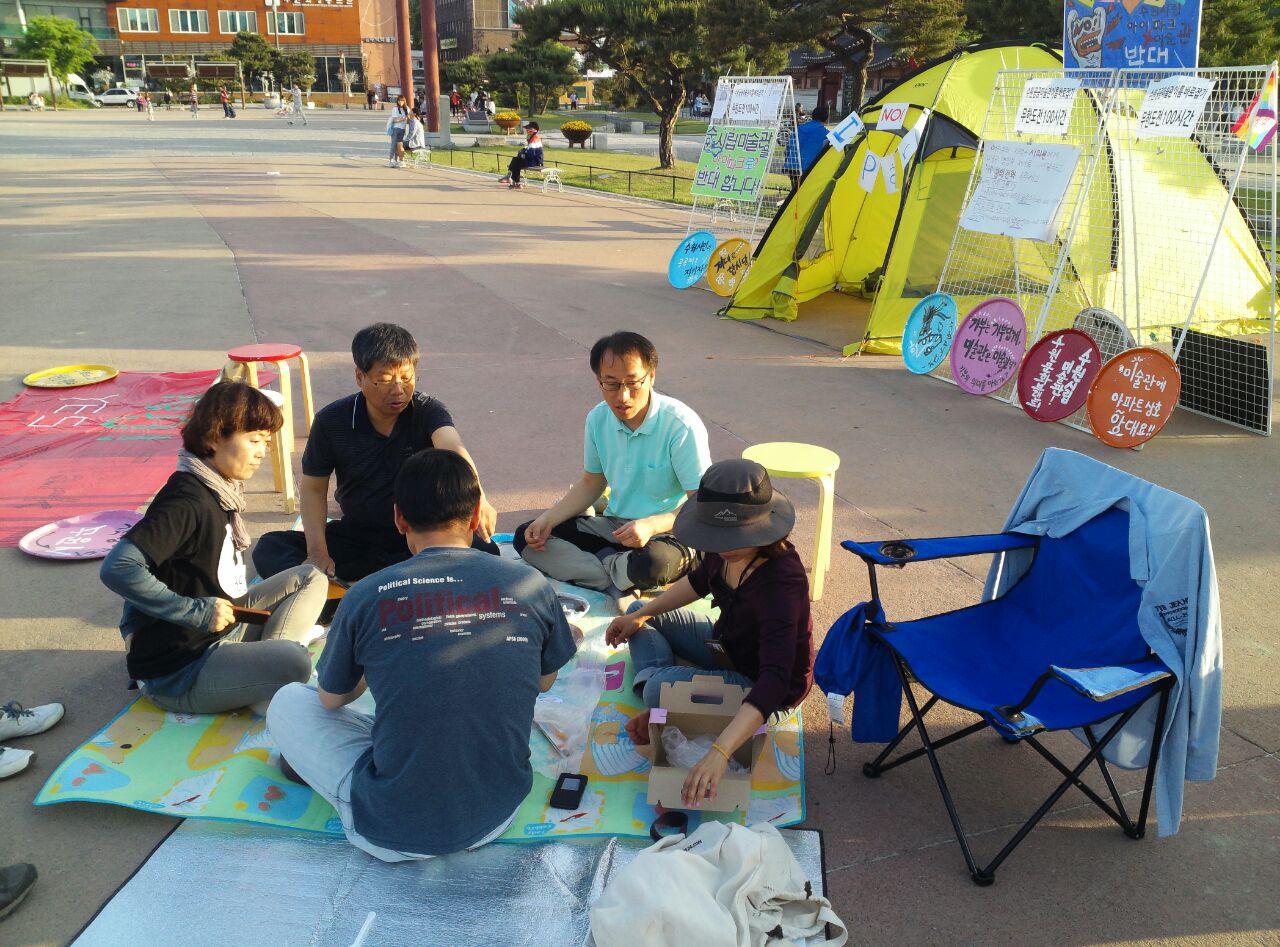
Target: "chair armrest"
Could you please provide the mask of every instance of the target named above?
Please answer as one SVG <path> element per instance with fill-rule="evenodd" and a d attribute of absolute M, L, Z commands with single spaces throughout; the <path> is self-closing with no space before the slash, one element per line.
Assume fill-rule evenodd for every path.
<path fill-rule="evenodd" d="M 1013 549 L 1035 547 L 1040 537 L 1010 533 L 985 535 L 884 541 L 860 543 L 850 540 L 841 543 L 842 547 L 858 556 L 869 564 L 892 566 L 900 566 L 910 562 L 996 553 Z"/>
<path fill-rule="evenodd" d="M 1143 659 L 1125 664 L 1091 668 L 1067 668 L 1051 665 L 1050 672 L 1061 681 L 1092 700 L 1103 702 L 1126 693 L 1172 676 L 1165 663 L 1154 654 Z"/>

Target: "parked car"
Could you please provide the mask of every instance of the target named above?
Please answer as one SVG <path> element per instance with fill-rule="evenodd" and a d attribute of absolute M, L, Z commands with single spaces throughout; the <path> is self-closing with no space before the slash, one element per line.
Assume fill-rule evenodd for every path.
<path fill-rule="evenodd" d="M 104 91 L 95 98 L 101 105 L 116 105 L 133 106 L 137 99 L 137 93 L 134 89 L 112 88 Z"/>

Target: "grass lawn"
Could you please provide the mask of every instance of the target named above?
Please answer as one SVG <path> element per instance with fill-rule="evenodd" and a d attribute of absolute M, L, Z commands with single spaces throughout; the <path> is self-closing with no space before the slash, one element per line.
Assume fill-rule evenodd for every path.
<path fill-rule="evenodd" d="M 546 150 L 547 165 L 560 168 L 564 184 L 608 192 L 690 205 L 694 201 L 688 190 L 696 169 L 696 163 L 677 160 L 675 170 L 659 169 L 656 157 L 615 152 L 598 152 L 560 149 Z M 433 163 L 505 175 L 508 160 L 519 150 L 512 145 L 480 148 L 437 149 L 433 154 Z M 768 185 L 778 189 L 769 196 L 783 197 L 789 188 L 789 181 L 784 175 L 772 175 Z"/>
<path fill-rule="evenodd" d="M 576 112 L 568 110 L 537 114 L 535 119 L 543 131 L 558 130 L 559 126 L 568 120 L 577 119 L 587 122 L 596 128 L 621 122 L 640 121 L 655 123 L 660 121 L 654 112 L 619 112 L 604 116 L 599 110 L 585 106 Z M 678 119 L 676 127 L 676 134 L 705 134 L 708 125 L 707 121 L 694 119 Z M 457 130 L 461 133 L 461 126 L 457 126 Z"/>

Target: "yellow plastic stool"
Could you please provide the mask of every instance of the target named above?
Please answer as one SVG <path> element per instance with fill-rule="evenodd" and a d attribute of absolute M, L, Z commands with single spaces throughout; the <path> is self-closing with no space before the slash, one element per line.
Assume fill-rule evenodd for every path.
<path fill-rule="evenodd" d="M 771 442 L 752 446 L 743 451 L 743 458 L 757 462 L 766 469 L 772 478 L 811 479 L 817 481 L 820 492 L 820 499 L 812 569 L 811 600 L 818 601 L 822 597 L 825 573 L 830 566 L 834 500 L 834 476 L 840 464 L 839 455 L 825 447 L 793 442 Z"/>

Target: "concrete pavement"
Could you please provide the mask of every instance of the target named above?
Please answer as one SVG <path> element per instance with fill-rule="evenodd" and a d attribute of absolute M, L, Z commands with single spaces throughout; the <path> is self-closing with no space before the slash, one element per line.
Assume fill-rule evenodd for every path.
<path fill-rule="evenodd" d="M 1277 562 L 1276 443 L 1186 415 L 1141 453 L 1112 452 L 1077 432 L 1034 423 L 1004 407 L 905 373 L 895 359 L 844 359 L 822 344 L 714 318 L 715 296 L 667 287 L 662 273 L 686 214 L 574 194 L 510 193 L 479 178 L 437 170 L 407 172 L 340 157 L 375 118 L 367 112 L 328 129 L 334 149 L 297 156 L 279 126 L 197 120 L 201 153 L 163 156 L 169 145 L 120 134 L 99 154 L 10 113 L 0 116 L 0 247 L 3 251 L 5 348 L 0 351 L 0 394 L 11 398 L 26 370 L 69 361 L 105 359 L 130 370 L 217 367 L 227 346 L 256 339 L 296 340 L 311 353 L 319 403 L 350 390 L 350 333 L 367 322 L 389 318 L 413 328 L 425 348 L 424 386 L 449 404 L 507 529 L 554 499 L 579 470 L 582 415 L 596 399 L 585 351 L 599 334 L 626 326 L 649 334 L 662 352 L 657 385 L 697 409 L 711 430 L 713 456 L 736 456 L 748 443 L 789 438 L 823 444 L 841 453 L 835 537 L 960 534 L 997 528 L 1041 448 L 1052 444 L 1086 452 L 1198 499 L 1213 523 L 1225 620 L 1227 670 L 1221 773 L 1214 783 L 1189 785 L 1182 833 L 1133 843 L 1089 805 L 1070 795 L 1013 857 L 991 890 L 970 884 L 927 769 L 919 762 L 870 782 L 859 769 L 874 752 L 838 735 L 835 774 L 823 775 L 828 748 L 824 705 L 816 698 L 806 706 L 808 826 L 824 831 L 830 896 L 859 943 L 1000 943 L 1275 942 L 1280 939 L 1280 760 Z M 29 802 L 53 765 L 126 703 L 115 602 L 89 564 L 47 564 L 2 549 L 4 605 L 0 609 L 0 697 L 67 702 L 68 718 L 56 729 L 22 744 L 41 753 L 33 770 L 0 786 L 0 861 L 35 860 L 44 876 L 30 900 L 0 928 L 0 943 L 64 943 L 143 859 L 173 823 L 161 817 L 85 804 L 36 809 Z M 1034 755 L 981 735 L 947 750 L 955 794 L 981 854 L 991 854 L 1056 781 Z M 889 609 L 904 619 L 977 599 L 981 562 L 926 564 L 885 577 Z M 864 572 L 839 551 L 814 623 L 819 632 L 866 592 Z M 261 476 L 252 499 L 254 534 L 286 522 Z M 799 507 L 798 540 L 806 556 L 817 497 L 811 487 L 786 485 Z M 121 121 L 88 113 L 83 128 L 104 129 Z M 956 712 L 938 718 L 942 732 L 969 719 Z"/>

